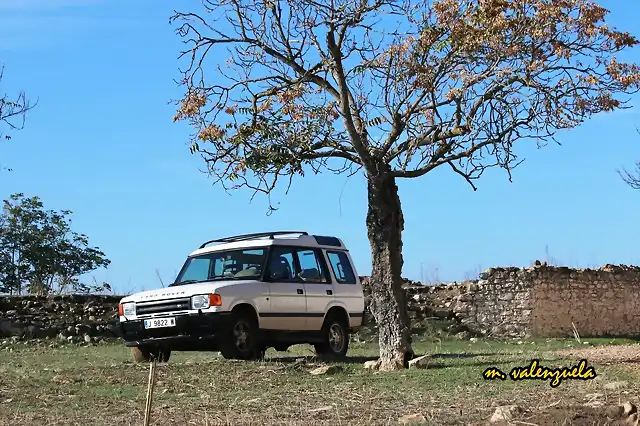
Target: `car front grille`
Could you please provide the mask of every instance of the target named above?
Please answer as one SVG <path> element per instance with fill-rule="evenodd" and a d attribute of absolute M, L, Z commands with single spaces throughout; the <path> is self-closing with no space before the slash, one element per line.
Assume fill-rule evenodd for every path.
<path fill-rule="evenodd" d="M 190 298 L 181 298 L 177 299 L 171 299 L 159 301 L 145 302 L 136 304 L 136 315 L 145 315 L 162 313 L 178 311 L 182 311 L 190 309 Z"/>

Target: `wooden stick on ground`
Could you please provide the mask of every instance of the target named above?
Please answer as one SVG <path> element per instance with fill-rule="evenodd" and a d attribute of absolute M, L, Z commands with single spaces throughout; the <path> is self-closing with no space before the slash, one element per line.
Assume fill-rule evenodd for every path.
<path fill-rule="evenodd" d="M 153 392 L 155 386 L 156 370 L 155 371 L 157 361 L 155 357 L 152 358 L 150 365 L 147 394 L 146 405 L 145 413 L 144 426 L 149 426 L 150 422 L 151 411 Z"/>

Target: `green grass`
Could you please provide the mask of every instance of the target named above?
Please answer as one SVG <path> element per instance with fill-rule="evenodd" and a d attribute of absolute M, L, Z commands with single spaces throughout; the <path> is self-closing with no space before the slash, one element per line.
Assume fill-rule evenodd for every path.
<path fill-rule="evenodd" d="M 557 339 L 540 339 L 521 343 L 481 340 L 474 342 L 458 340 L 420 341 L 413 344 L 417 354 L 433 354 L 428 369 L 413 369 L 390 373 L 379 373 L 364 369 L 362 363 L 377 356 L 377 347 L 369 343 L 352 343 L 349 361 L 340 363 L 344 370 L 334 375 L 312 376 L 309 371 L 320 364 L 312 355 L 311 348 L 304 345 L 293 347 L 286 353 L 268 352 L 266 361 L 257 362 L 227 361 L 213 353 L 174 353 L 169 364 L 159 364 L 153 407 L 153 425 L 332 424 L 376 425 L 395 424 L 401 415 L 420 413 L 433 425 L 468 424 L 489 418 L 497 405 L 517 404 L 534 411 L 549 405 L 570 407 L 587 402 L 589 394 L 600 393 L 608 401 L 616 401 L 640 390 L 639 370 L 636 364 L 594 364 L 599 378 L 592 381 L 567 380 L 555 389 L 540 381 L 490 381 L 482 379 L 482 373 L 489 365 L 508 373 L 512 367 L 525 365 L 536 357 L 547 367 L 570 366 L 579 361 L 558 353 L 560 349 L 603 345 L 603 354 L 633 342 L 617 339 L 586 339 L 590 345 L 580 345 L 573 341 Z M 133 363 L 127 348 L 119 343 L 95 346 L 69 346 L 54 348 L 17 343 L 0 351 L 0 425 L 142 425 L 149 366 Z M 629 382 L 623 389 L 613 392 L 603 388 L 606 383 L 621 380 Z"/>

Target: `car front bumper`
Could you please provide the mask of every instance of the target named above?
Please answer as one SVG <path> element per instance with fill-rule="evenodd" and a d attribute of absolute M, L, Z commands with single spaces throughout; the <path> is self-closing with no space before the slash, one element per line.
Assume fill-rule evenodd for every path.
<path fill-rule="evenodd" d="M 144 329 L 144 319 L 120 322 L 120 326 L 124 342 L 126 347 L 141 346 L 158 346 L 186 350 L 194 350 L 215 348 L 216 343 L 222 335 L 228 329 L 231 316 L 230 312 L 217 312 L 213 313 L 207 313 L 172 315 L 168 314 L 162 317 L 174 317 L 176 321 L 175 327 Z"/>

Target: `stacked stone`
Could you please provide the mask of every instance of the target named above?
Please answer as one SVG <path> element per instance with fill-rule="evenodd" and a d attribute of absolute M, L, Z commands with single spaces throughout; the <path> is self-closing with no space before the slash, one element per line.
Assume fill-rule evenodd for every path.
<path fill-rule="evenodd" d="M 0 296 L 0 337 L 10 337 L 27 340 L 34 339 L 56 339 L 69 342 L 88 342 L 119 337 L 117 313 L 117 305 L 121 296 L 72 295 L 46 297 L 30 296 Z"/>

